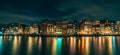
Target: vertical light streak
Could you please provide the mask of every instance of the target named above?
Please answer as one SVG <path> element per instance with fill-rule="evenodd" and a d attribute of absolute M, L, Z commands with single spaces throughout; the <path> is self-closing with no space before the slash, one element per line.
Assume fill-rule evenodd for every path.
<path fill-rule="evenodd" d="M 62 43 L 62 38 L 58 38 L 57 41 L 56 45 L 57 43 L 56 47 L 57 45 L 57 55 L 61 55 Z"/>
<path fill-rule="evenodd" d="M 84 55 L 85 51 L 85 37 L 82 37 L 82 55 Z"/>
<path fill-rule="evenodd" d="M 86 39 L 85 44 L 85 55 L 89 55 L 90 47 L 89 41 L 89 37 L 84 38 Z"/>
<path fill-rule="evenodd" d="M 42 39 L 43 38 L 39 37 L 39 41 L 38 46 L 39 50 L 41 50 L 42 43 Z"/>
<path fill-rule="evenodd" d="M 102 50 L 104 53 L 105 49 L 105 45 L 106 47 L 105 40 L 105 36 L 103 36 L 102 39 Z"/>
<path fill-rule="evenodd" d="M 27 48 L 28 46 L 27 50 L 28 48 L 28 55 L 30 55 L 32 51 L 33 42 L 32 37 L 28 37 L 28 43 Z"/>
<path fill-rule="evenodd" d="M 113 44 L 112 43 L 113 47 L 113 51 L 114 55 L 117 55 L 116 43 L 116 41 L 115 36 L 112 36 L 112 40 Z"/>
<path fill-rule="evenodd" d="M 120 44 L 120 36 L 115 37 L 117 38 L 117 44 L 118 48 L 117 48 L 119 52 L 120 50 L 120 46 L 119 48 Z"/>
<path fill-rule="evenodd" d="M 56 38 L 53 38 L 52 50 L 52 54 L 50 55 L 56 55 Z"/>
<path fill-rule="evenodd" d="M 82 40 L 78 39 L 78 52 L 80 55 L 81 48 L 80 50 L 81 46 L 81 41 Z"/>
<path fill-rule="evenodd" d="M 99 39 L 99 55 L 102 55 L 102 40 L 100 36 Z"/>
<path fill-rule="evenodd" d="M 14 55 L 16 54 L 17 48 L 17 37 L 15 35 L 13 43 L 13 51 Z"/>
<path fill-rule="evenodd" d="M 109 55 L 113 55 L 113 50 L 112 43 L 113 45 L 112 41 L 112 37 L 110 35 L 108 38 L 108 47 Z"/>
<path fill-rule="evenodd" d="M 70 55 L 75 55 L 76 47 L 76 38 L 74 37 L 70 37 Z"/>
<path fill-rule="evenodd" d="M 0 36 L 0 55 L 2 52 L 2 37 L 4 36 Z"/>

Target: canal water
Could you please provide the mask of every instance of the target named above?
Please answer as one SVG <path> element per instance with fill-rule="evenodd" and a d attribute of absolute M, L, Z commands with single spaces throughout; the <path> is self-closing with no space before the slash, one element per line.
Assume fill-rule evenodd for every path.
<path fill-rule="evenodd" d="M 22 36 L 0 36 L 0 55 L 120 55 L 120 37 L 118 36 L 108 36 L 92 37 L 85 36 L 79 37 L 32 37 L 28 36 L 30 37 Z"/>

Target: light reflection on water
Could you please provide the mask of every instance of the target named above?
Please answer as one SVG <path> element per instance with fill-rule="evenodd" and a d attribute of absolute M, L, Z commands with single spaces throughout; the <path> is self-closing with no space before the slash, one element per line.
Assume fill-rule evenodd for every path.
<path fill-rule="evenodd" d="M 29 36 L 27 45 L 27 49 L 28 53 L 27 51 L 28 55 L 30 55 L 32 52 L 33 41 L 32 37 L 30 37 Z"/>
<path fill-rule="evenodd" d="M 76 38 L 74 37 L 70 37 L 70 44 L 69 42 L 70 46 L 69 44 L 70 48 L 70 55 L 75 55 L 76 47 L 75 49 L 76 45 Z"/>
<path fill-rule="evenodd" d="M 0 36 L 0 55 L 2 51 L 2 36 Z"/>
<path fill-rule="evenodd" d="M 0 55 L 120 55 L 120 37 L 118 36 L 109 36 L 93 37 L 86 37 L 88 36 L 80 37 L 32 37 L 28 36 L 30 37 L 20 36 L 0 36 Z"/>
<path fill-rule="evenodd" d="M 102 55 L 102 49 L 103 51 L 102 46 L 102 39 L 103 38 L 99 37 L 98 44 L 98 55 Z"/>

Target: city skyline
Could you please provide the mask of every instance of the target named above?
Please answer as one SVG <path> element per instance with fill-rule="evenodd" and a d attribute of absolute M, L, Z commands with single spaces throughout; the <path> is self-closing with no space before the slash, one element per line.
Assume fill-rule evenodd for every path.
<path fill-rule="evenodd" d="M 120 20 L 115 21 L 107 19 L 101 20 L 95 20 L 93 21 L 92 19 L 92 21 L 88 19 L 80 20 L 74 19 L 76 20 L 50 20 L 46 19 L 44 20 L 43 20 L 39 23 L 35 23 L 30 25 L 17 23 L 11 23 L 4 25 L 1 24 L 0 27 L 0 34 L 7 35 L 12 35 L 10 34 L 15 35 L 22 35 L 20 34 L 24 35 L 23 34 L 27 35 L 25 34 L 30 35 L 28 34 L 33 35 L 33 34 L 36 35 L 76 35 L 74 34 L 81 35 L 97 35 L 95 34 L 100 35 L 119 35 L 120 33 Z"/>

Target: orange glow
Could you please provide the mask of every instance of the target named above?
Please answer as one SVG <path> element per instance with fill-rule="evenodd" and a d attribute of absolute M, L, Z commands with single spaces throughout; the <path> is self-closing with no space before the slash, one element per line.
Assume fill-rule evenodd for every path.
<path fill-rule="evenodd" d="M 85 46 L 85 55 L 89 55 L 90 51 L 89 53 L 90 49 L 89 38 L 89 37 L 84 38 L 86 39 Z"/>
<path fill-rule="evenodd" d="M 56 39 L 54 37 L 52 47 L 52 54 L 50 55 L 56 55 Z"/>
<path fill-rule="evenodd" d="M 79 38 L 78 40 L 78 54 L 80 52 L 81 44 L 81 40 Z"/>
<path fill-rule="evenodd" d="M 85 37 L 82 37 L 82 55 L 84 55 L 85 45 Z"/>
<path fill-rule="evenodd" d="M 108 45 L 109 55 L 113 55 L 113 47 L 112 42 L 112 38 L 113 37 L 109 36 L 108 41 Z"/>
<path fill-rule="evenodd" d="M 77 33 L 80 34 L 85 34 L 85 31 L 83 30 L 81 30 Z"/>
<path fill-rule="evenodd" d="M 100 36 L 99 39 L 99 55 L 102 55 L 102 40 Z"/>
<path fill-rule="evenodd" d="M 70 37 L 70 55 L 75 55 L 76 45 L 76 38 L 74 37 Z"/>

